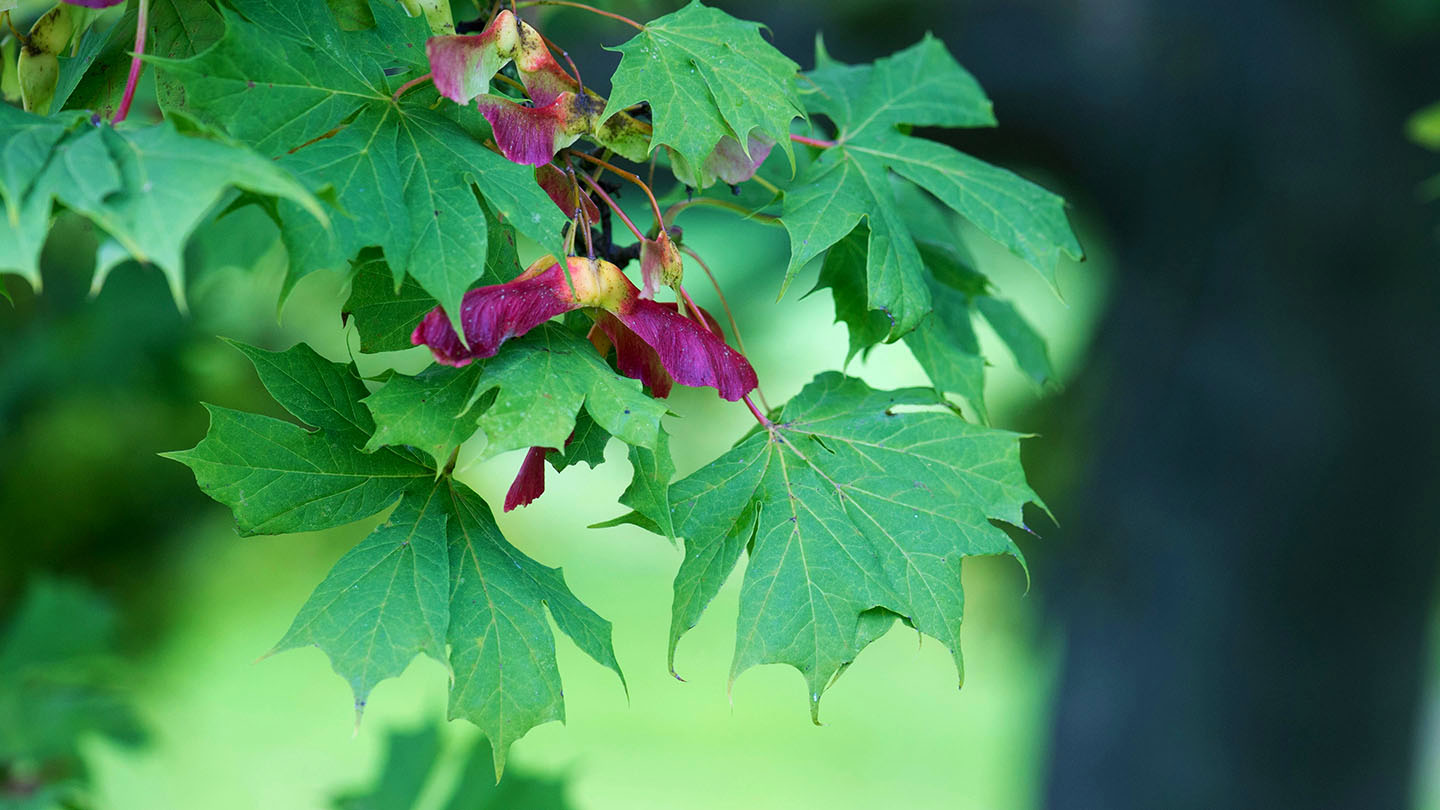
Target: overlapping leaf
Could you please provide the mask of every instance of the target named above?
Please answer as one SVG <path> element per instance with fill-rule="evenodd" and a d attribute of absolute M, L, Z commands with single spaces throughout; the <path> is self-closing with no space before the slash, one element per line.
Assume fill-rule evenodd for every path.
<path fill-rule="evenodd" d="M 932 310 L 903 340 L 938 391 L 958 394 L 971 404 L 982 422 L 989 422 L 984 397 L 985 360 L 972 322 L 982 316 L 1011 352 L 1018 367 L 1038 386 L 1051 382 L 1054 375 L 1044 341 L 1009 301 L 994 297 L 991 285 L 954 246 L 922 241 L 916 244 L 924 264 L 923 278 L 932 298 Z M 867 351 L 886 336 L 889 326 L 881 314 L 864 306 L 867 229 L 862 223 L 826 253 L 816 288 L 831 288 L 835 302 L 837 320 L 847 324 L 851 356 Z"/>
<path fill-rule="evenodd" d="M 790 121 L 804 114 L 796 84 L 797 65 L 764 40 L 756 23 L 742 21 L 694 0 L 689 5 L 646 24 L 642 32 L 614 49 L 623 55 L 612 81 L 612 92 L 601 118 L 642 102 L 650 103 L 654 130 L 651 144 L 670 146 L 692 167 L 702 167 L 725 135 L 748 153 L 753 147 L 749 136 L 757 130 L 776 142 L 790 155 Z"/>
<path fill-rule="evenodd" d="M 886 339 L 893 340 L 918 326 L 933 303 L 915 236 L 894 198 L 889 177 L 892 171 L 919 185 L 1040 271 L 1054 285 L 1055 264 L 1062 253 L 1078 260 L 1083 254 L 1070 228 L 1060 198 L 1010 172 L 985 163 L 946 146 L 905 133 L 908 126 L 974 127 L 994 124 L 990 103 L 972 77 L 956 63 L 939 41 L 928 36 L 915 46 L 865 66 L 842 65 L 817 48 L 817 69 L 806 76 L 813 86 L 804 97 L 809 110 L 827 115 L 838 127 L 837 146 L 825 150 L 786 194 L 783 219 L 793 245 L 786 283 L 809 261 L 844 238 L 863 219 L 868 228 L 866 271 L 866 307 L 880 312 L 887 326 Z"/>
<path fill-rule="evenodd" d="M 410 444 L 429 453 L 439 462 L 478 430 L 486 435 L 483 457 L 532 446 L 562 448 L 576 426 L 582 406 L 597 427 L 629 444 L 655 449 L 665 406 L 645 395 L 638 382 L 616 375 L 588 342 L 558 324 L 547 324 L 508 342 L 498 356 L 457 369 L 435 366 L 415 377 L 395 375 L 367 400 L 378 424 L 370 446 Z M 484 407 L 480 400 L 493 392 L 493 402 Z"/>
<path fill-rule="evenodd" d="M 96 281 L 98 287 L 117 257 L 155 263 L 164 272 L 177 301 L 183 302 L 183 248 L 191 233 L 226 191 L 233 187 L 282 198 L 295 207 L 296 215 L 323 231 L 328 218 L 315 197 L 287 171 L 246 148 L 224 142 L 182 135 L 168 122 L 147 127 L 114 129 L 107 125 L 91 126 L 76 112 L 46 119 L 0 104 L 0 199 L 4 203 L 7 228 L 0 229 L 0 269 L 13 270 L 38 284 L 38 258 L 49 224 L 54 200 L 94 221 L 114 242 L 102 243 Z"/>
<path fill-rule="evenodd" d="M 360 398 L 365 393 L 353 366 L 324 361 L 306 347 L 273 354 L 245 347 L 268 389 L 293 415 L 318 428 L 312 433 L 290 422 L 213 407 L 211 431 L 195 449 L 167 455 L 191 467 L 202 490 L 233 510 L 242 534 L 275 533 L 326 528 L 368 517 L 399 502 L 387 520 L 341 560 L 309 599 L 276 649 L 315 643 L 328 654 L 336 671 L 353 686 L 358 714 L 375 683 L 398 674 L 421 652 L 446 662 L 453 675 L 449 714 L 475 722 L 492 742 L 497 777 L 510 744 L 540 722 L 564 718 L 563 697 L 547 615 L 589 655 L 619 673 L 610 640 L 610 625 L 571 595 L 559 571 L 536 563 L 507 543 L 482 499 L 451 478 L 417 461 L 407 451 L 381 447 L 362 453 L 371 423 Z"/>
<path fill-rule="evenodd" d="M 491 233 L 474 190 L 477 186 L 489 207 L 525 234 L 546 245 L 557 243 L 564 220 L 526 170 L 484 147 L 478 138 L 486 129 L 477 112 L 450 105 L 431 111 L 432 91 L 415 91 L 395 103 L 391 94 L 405 78 L 426 73 L 424 43 L 429 33 L 423 19 L 406 17 L 396 2 L 374 2 L 375 28 L 362 31 L 340 31 L 322 0 L 240 0 L 226 16 L 226 34 L 215 46 L 188 60 L 158 60 L 162 75 L 184 82 L 186 111 L 250 144 L 316 187 L 330 187 L 342 211 L 330 231 L 320 230 L 283 204 L 279 210 L 294 277 L 322 268 L 340 269 L 365 246 L 379 245 L 398 285 L 406 274 L 453 312 L 462 294 L 482 274 Z"/>
<path fill-rule="evenodd" d="M 863 648 L 898 617 L 946 645 L 960 667 L 961 561 L 966 556 L 1021 553 L 995 520 L 1020 526 L 1023 503 L 1039 500 L 1026 484 L 1019 458 L 1019 435 L 969 424 L 947 409 L 936 392 L 924 389 L 878 391 L 834 372 L 820 375 L 781 411 L 772 430 L 758 430 L 716 461 L 671 486 L 668 500 L 676 534 L 685 538 L 686 553 L 675 580 L 670 657 L 681 635 L 696 623 L 745 550 L 750 552 L 740 596 L 740 614 L 732 678 L 755 664 L 788 663 L 805 674 L 814 714 L 823 691 Z M 658 521 L 659 515 L 642 509 L 634 522 Z"/>

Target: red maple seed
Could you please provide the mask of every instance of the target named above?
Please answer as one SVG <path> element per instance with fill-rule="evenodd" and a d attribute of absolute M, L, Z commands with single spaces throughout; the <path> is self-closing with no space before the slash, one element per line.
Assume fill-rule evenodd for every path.
<path fill-rule="evenodd" d="M 412 344 L 428 346 L 438 363 L 461 367 L 475 359 L 493 356 L 506 339 L 524 334 L 554 316 L 579 308 L 595 309 L 596 321 L 616 350 L 621 373 L 644 382 L 657 397 L 669 393 L 669 380 L 690 386 L 715 388 L 722 398 L 735 402 L 757 386 L 756 374 L 744 356 L 723 341 L 717 325 L 711 330 L 679 314 L 677 305 L 641 298 L 638 290 L 612 262 L 576 257 L 568 258 L 569 284 L 563 267 L 551 257 L 545 257 L 511 282 L 472 290 L 463 297 L 460 320 L 465 336 L 463 344 L 439 306 L 424 317 L 412 334 Z"/>

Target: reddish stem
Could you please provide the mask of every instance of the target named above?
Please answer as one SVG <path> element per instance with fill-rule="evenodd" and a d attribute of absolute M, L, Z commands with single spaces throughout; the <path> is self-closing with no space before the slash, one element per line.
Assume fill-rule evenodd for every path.
<path fill-rule="evenodd" d="M 682 245 L 678 248 L 697 262 L 709 279 L 721 303 L 735 337 L 737 347 L 741 354 L 747 354 L 737 322 L 716 277 L 699 255 L 687 246 Z M 757 392 L 763 405 L 769 410 L 769 405 L 763 391 L 757 383 Z"/>
<path fill-rule="evenodd" d="M 663 216 L 656 200 L 650 187 L 636 175 L 620 168 L 602 159 L 586 153 L 572 150 L 571 154 L 586 159 L 603 169 L 608 170 L 640 187 L 646 194 L 651 204 L 656 221 L 657 228 L 664 229 Z"/>
<path fill-rule="evenodd" d="M 577 173 L 572 166 L 567 166 L 567 172 L 570 176 L 576 201 L 576 217 L 583 226 L 588 258 L 593 261 L 595 257 L 591 231 L 592 227 L 588 214 L 584 205 L 583 193 L 581 192 L 577 178 Z"/>
<path fill-rule="evenodd" d="M 623 22 L 641 31 L 645 30 L 644 26 L 634 20 L 624 16 L 606 11 L 584 4 L 567 0 L 527 0 L 523 2 L 518 2 L 514 4 L 517 9 L 521 6 L 529 7 L 539 5 L 549 5 L 570 7 L 588 11 L 595 14 Z"/>
<path fill-rule="evenodd" d="M 832 148 L 838 146 L 838 142 L 829 140 L 817 139 L 795 134 L 791 134 L 790 139 L 794 142 L 808 145 L 820 148 Z"/>
<path fill-rule="evenodd" d="M 401 96 L 407 91 L 413 87 L 423 82 L 432 80 L 434 74 L 430 73 L 426 74 L 406 82 L 397 89 L 392 96 L 392 101 L 398 102 Z"/>
<path fill-rule="evenodd" d="M 696 321 L 705 332 L 711 332 L 710 327 L 700 309 L 682 286 L 677 284 L 675 288 L 677 292 L 685 304 L 689 317 Z"/>
<path fill-rule="evenodd" d="M 736 339 L 738 348 L 742 354 L 746 353 L 737 323 L 725 297 L 715 276 L 702 259 L 690 248 L 682 245 L 678 248 L 699 264 L 711 282 L 721 303 Z"/>
<path fill-rule="evenodd" d="M 755 405 L 747 393 L 742 398 L 752 414 L 756 418 L 760 425 L 769 430 L 773 430 L 774 425 Z"/>
<path fill-rule="evenodd" d="M 576 176 L 592 188 L 606 203 L 639 240 L 643 241 L 647 238 L 641 233 L 616 202 L 600 187 L 598 183 L 585 174 L 576 172 Z"/>
<path fill-rule="evenodd" d="M 127 117 L 142 70 L 148 23 L 148 0 L 139 0 L 137 7 L 137 25 L 130 69 L 121 102 L 112 120 L 112 124 L 119 124 Z"/>
<path fill-rule="evenodd" d="M 569 65 L 574 76 L 578 89 L 577 95 L 584 97 L 585 93 L 584 85 L 578 68 L 573 60 L 565 49 L 561 48 L 542 33 L 540 35 L 542 42 L 546 47 L 559 54 L 564 58 Z"/>

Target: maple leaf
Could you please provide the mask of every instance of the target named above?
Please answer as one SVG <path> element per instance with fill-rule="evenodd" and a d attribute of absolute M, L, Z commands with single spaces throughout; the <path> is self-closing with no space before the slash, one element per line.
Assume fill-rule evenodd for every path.
<path fill-rule="evenodd" d="M 960 252 L 957 245 L 921 241 L 916 244 L 925 267 L 924 278 L 932 298 L 932 310 L 903 340 L 938 391 L 958 394 L 971 404 L 982 423 L 990 421 L 984 399 L 985 360 L 972 322 L 982 317 L 1011 352 L 1018 367 L 1038 386 L 1052 382 L 1054 374 L 1043 339 L 1009 301 L 995 297 L 989 280 L 973 269 L 971 260 Z M 849 334 L 849 357 L 867 352 L 887 335 L 889 323 L 880 313 L 866 308 L 864 295 L 868 232 L 863 222 L 826 253 L 815 289 L 832 288 L 837 320 L 846 323 Z"/>
<path fill-rule="evenodd" d="M 159 65 L 160 74 L 185 82 L 187 112 L 272 156 L 316 188 L 329 186 L 345 216 L 336 216 L 330 232 L 318 229 L 281 204 L 278 212 L 294 278 L 321 268 L 340 269 L 365 246 L 379 246 L 398 287 L 407 273 L 430 295 L 456 313 L 461 295 L 481 273 L 493 235 L 473 189 L 477 187 L 490 209 L 542 245 L 557 245 L 564 222 L 530 172 L 481 145 L 485 125 L 476 110 L 449 105 L 431 111 L 432 94 L 417 89 L 396 102 L 391 95 L 406 75 L 421 75 L 428 69 L 423 48 L 429 32 L 423 19 L 407 17 L 397 3 L 373 2 L 374 29 L 341 32 L 322 0 L 241 0 L 225 11 L 226 34 L 215 46 L 185 61 L 146 57 Z"/>
<path fill-rule="evenodd" d="M 740 592 L 740 614 L 731 679 L 758 663 L 788 663 L 800 670 L 808 682 L 812 716 L 817 717 L 821 694 L 866 645 L 883 633 L 897 617 L 946 645 L 960 669 L 961 560 L 970 555 L 1010 554 L 1024 561 L 1012 540 L 993 520 L 1020 526 L 1023 503 L 1040 501 L 1026 484 L 1019 457 L 1019 435 L 969 424 L 947 408 L 939 395 L 927 388 L 877 392 L 860 381 L 832 372 L 820 375 L 782 409 L 771 428 L 757 430 L 716 461 L 670 486 L 667 499 L 652 499 L 623 519 L 652 528 L 672 519 L 675 534 L 685 539 L 686 553 L 675 579 L 670 648 L 671 668 L 678 639 L 695 624 L 747 549 L 749 558 Z"/>
<path fill-rule="evenodd" d="M 395 351 L 413 348 L 410 338 L 415 324 L 437 305 L 437 301 L 407 274 L 397 290 L 394 284 L 394 273 L 376 251 L 366 251 L 355 261 L 350 293 L 342 309 L 342 316 L 347 323 L 353 322 L 360 339 L 360 350 L 366 353 Z"/>
<path fill-rule="evenodd" d="M 975 127 L 995 124 L 990 103 L 979 86 L 936 39 L 927 35 L 920 43 L 868 66 L 850 66 L 833 61 L 817 43 L 817 69 L 805 75 L 814 88 L 804 96 L 810 110 L 826 115 L 837 125 L 836 146 L 824 150 L 786 192 L 782 221 L 790 235 L 792 251 L 786 275 L 786 287 L 804 265 L 850 233 L 863 218 L 867 226 L 866 307 L 880 312 L 887 323 L 886 339 L 893 340 L 917 327 L 933 303 L 915 238 L 895 200 L 890 181 L 891 171 L 922 187 L 1035 268 L 1054 286 L 1056 261 L 1061 253 L 1078 260 L 1084 256 L 1067 220 L 1062 199 L 1013 174 L 938 143 L 905 134 L 909 126 Z"/>
<path fill-rule="evenodd" d="M 354 691 L 357 719 L 374 684 L 400 673 L 414 656 L 424 653 L 445 662 L 453 675 L 449 715 L 476 723 L 493 745 L 493 764 L 498 779 L 510 744 L 539 723 L 564 718 L 563 699 L 548 616 L 591 657 L 620 675 L 610 639 L 610 624 L 580 603 L 569 591 L 559 570 L 542 566 L 513 547 L 502 535 L 482 498 L 399 448 L 356 449 L 355 442 L 369 440 L 362 387 L 353 364 L 329 363 L 301 346 L 279 353 L 244 347 L 269 391 L 293 415 L 318 428 L 312 433 L 291 422 L 209 406 L 213 419 L 207 435 L 193 450 L 164 454 L 191 467 L 202 490 L 233 511 L 242 534 L 308 531 L 354 522 L 396 505 L 386 521 L 343 557 L 307 601 L 276 651 L 311 643 L 321 647 Z"/>
<path fill-rule="evenodd" d="M 743 21 L 694 0 L 685 7 L 647 23 L 639 34 L 613 49 L 623 55 L 612 81 L 612 92 L 601 118 L 642 102 L 650 103 L 653 125 L 652 145 L 666 145 L 691 166 L 702 166 L 726 136 L 750 158 L 756 150 L 749 137 L 760 132 L 791 156 L 790 122 L 805 115 L 796 84 L 797 65 L 760 37 L 760 24 Z"/>
<path fill-rule="evenodd" d="M 313 645 L 327 653 L 337 674 L 349 681 L 354 694 L 357 725 L 374 684 L 403 673 L 415 656 L 423 652 L 447 667 L 446 634 L 449 623 L 449 567 L 444 486 L 438 485 L 428 490 L 407 491 L 387 520 L 343 556 L 309 597 L 272 653 Z"/>
<path fill-rule="evenodd" d="M 38 256 L 48 228 L 54 200 L 93 221 L 110 238 L 100 244 L 94 286 L 98 290 L 117 261 L 127 258 L 156 264 L 164 274 L 178 305 L 184 306 L 184 246 L 194 230 L 231 187 L 286 199 L 296 206 L 297 214 L 323 230 L 328 217 L 314 196 L 282 167 L 239 145 L 179 134 L 171 123 L 115 129 L 106 124 L 88 126 L 83 115 L 71 112 L 47 119 L 0 104 L 0 193 L 9 227 L 0 229 L 0 269 L 13 270 L 38 285 Z"/>

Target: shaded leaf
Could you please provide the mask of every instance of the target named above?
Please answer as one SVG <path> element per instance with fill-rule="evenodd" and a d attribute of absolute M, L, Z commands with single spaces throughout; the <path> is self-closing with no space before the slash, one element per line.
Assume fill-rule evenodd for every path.
<path fill-rule="evenodd" d="M 443 468 L 453 452 L 477 430 L 476 414 L 466 412 L 478 376 L 478 368 L 454 369 L 436 365 L 413 377 L 393 373 L 378 390 L 364 399 L 364 404 L 374 416 L 376 428 L 364 448 L 365 452 L 374 452 L 385 446 L 413 446 L 434 459 L 436 469 Z"/>
<path fill-rule="evenodd" d="M 415 326 L 436 304 L 436 300 L 408 275 L 396 291 L 392 272 L 382 257 L 362 255 L 357 263 L 350 294 L 343 307 L 342 316 L 349 322 L 353 321 L 360 338 L 360 350 L 367 353 L 395 351 L 413 348 L 411 336 Z"/>
<path fill-rule="evenodd" d="M 893 340 L 918 326 L 932 305 L 915 239 L 935 239 L 939 235 L 912 232 L 888 179 L 892 171 L 921 186 L 1034 267 L 1054 286 L 1056 262 L 1062 253 L 1078 260 L 1084 256 L 1066 218 L 1063 200 L 1010 172 L 990 165 L 941 144 L 907 135 L 909 126 L 987 126 L 994 123 L 990 105 L 973 78 L 958 65 L 938 40 L 928 36 L 916 45 L 864 67 L 839 64 L 818 48 L 816 70 L 807 75 L 813 86 L 804 99 L 810 110 L 828 115 L 838 128 L 835 147 L 826 149 L 787 192 L 782 220 L 790 234 L 792 249 L 786 285 L 805 264 L 850 233 L 862 218 L 869 228 L 866 269 L 866 307 L 881 312 L 891 325 L 886 339 Z"/>
<path fill-rule="evenodd" d="M 235 341 L 227 341 L 250 360 L 267 390 L 286 410 L 306 424 L 332 432 L 347 441 L 363 441 L 375 428 L 368 411 L 358 403 L 368 394 L 353 363 L 347 364 L 336 363 L 322 357 L 306 344 L 299 343 L 282 352 L 270 352 Z"/>
<path fill-rule="evenodd" d="M 404 491 L 434 478 L 434 472 L 390 450 L 367 455 L 347 444 L 335 442 L 325 431 L 311 433 L 291 423 L 207 404 L 212 422 L 205 438 L 192 450 L 161 454 L 191 467 L 203 492 L 233 509 L 240 534 L 273 534 L 316 530 L 342 525 L 367 517 L 393 504 Z"/>
<path fill-rule="evenodd" d="M 611 437 L 608 431 L 598 425 L 587 410 L 583 409 L 577 413 L 574 430 L 564 446 L 547 454 L 548 461 L 557 472 L 579 463 L 585 463 L 592 469 L 605 461 L 605 449 Z"/>
<path fill-rule="evenodd" d="M 503 353 L 487 362 L 470 401 L 498 388 L 494 403 L 479 416 L 479 426 L 488 438 L 483 457 L 532 446 L 560 448 L 571 434 L 582 404 L 596 423 L 608 433 L 632 445 L 654 447 L 659 440 L 659 422 L 666 410 L 664 405 L 646 396 L 636 382 L 616 375 L 585 340 L 558 326 L 548 325 L 512 342 Z"/>

